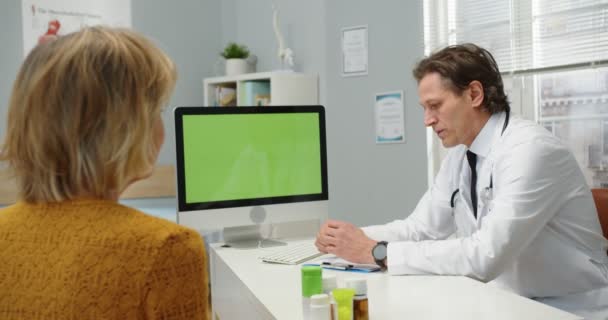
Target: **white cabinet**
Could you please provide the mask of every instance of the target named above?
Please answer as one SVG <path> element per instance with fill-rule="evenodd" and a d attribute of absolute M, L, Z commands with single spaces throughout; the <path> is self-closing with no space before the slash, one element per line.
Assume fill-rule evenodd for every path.
<path fill-rule="evenodd" d="M 205 106 L 240 106 L 263 105 L 279 106 L 282 105 L 314 105 L 318 104 L 318 76 L 291 72 L 264 72 L 262 73 L 253 73 L 234 76 L 207 78 L 203 80 Z M 266 92 L 256 93 L 256 88 L 265 88 Z"/>

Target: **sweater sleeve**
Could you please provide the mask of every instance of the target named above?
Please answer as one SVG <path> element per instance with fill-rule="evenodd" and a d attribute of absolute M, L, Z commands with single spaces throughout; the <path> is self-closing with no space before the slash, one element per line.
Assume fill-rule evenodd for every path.
<path fill-rule="evenodd" d="M 184 319 L 210 319 L 209 294 L 209 284 L 207 268 L 207 259 L 202 239 L 195 231 L 186 230 L 176 234 L 169 236 L 165 241 L 148 276 L 143 305 L 146 320 L 147 319 L 179 320 Z"/>

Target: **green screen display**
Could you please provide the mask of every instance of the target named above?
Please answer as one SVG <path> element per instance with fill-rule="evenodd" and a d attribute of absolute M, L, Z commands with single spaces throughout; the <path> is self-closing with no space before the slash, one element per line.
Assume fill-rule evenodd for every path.
<path fill-rule="evenodd" d="M 183 143 L 186 203 L 195 203 L 286 196 L 317 194 L 322 193 L 321 149 L 320 142 L 319 115 L 315 113 L 265 113 L 261 114 L 229 114 L 183 115 Z"/>

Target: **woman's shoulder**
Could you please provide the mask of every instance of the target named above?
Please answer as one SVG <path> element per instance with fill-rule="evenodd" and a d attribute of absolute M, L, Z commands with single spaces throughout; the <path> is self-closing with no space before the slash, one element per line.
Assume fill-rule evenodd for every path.
<path fill-rule="evenodd" d="M 136 233 L 140 233 L 143 235 L 147 235 L 161 241 L 165 241 L 167 238 L 192 237 L 194 236 L 200 238 L 199 233 L 194 230 L 163 218 L 153 216 L 145 212 L 138 209 L 122 205 L 120 205 L 125 212 L 129 215 L 129 219 L 126 219 L 126 226 L 132 228 Z"/>
<path fill-rule="evenodd" d="M 62 226 L 64 232 L 73 233 L 79 237 L 87 237 L 105 241 L 112 238 L 115 242 L 138 244 L 145 247 L 162 245 L 169 238 L 189 238 L 200 239 L 198 232 L 165 219 L 150 215 L 141 210 L 112 201 L 100 200 L 72 200 L 57 203 L 31 204 L 21 202 L 0 211 L 0 216 L 4 215 L 14 223 L 23 224 L 34 223 L 55 226 Z"/>
<path fill-rule="evenodd" d="M 29 225 L 38 226 L 43 225 L 47 227 L 43 230 L 32 230 L 32 232 L 47 232 L 55 226 L 62 229 L 63 233 L 72 234 L 78 238 L 90 238 L 94 242 L 98 241 L 107 242 L 128 243 L 145 247 L 154 247 L 162 245 L 169 239 L 190 239 L 190 241 L 201 241 L 201 237 L 198 232 L 165 219 L 153 216 L 135 208 L 111 201 L 99 200 L 74 200 L 55 203 L 31 204 L 20 202 L 0 210 L 0 225 L 6 223 L 10 225 L 25 227 Z"/>
<path fill-rule="evenodd" d="M 123 241 L 146 251 L 153 248 L 153 252 L 159 252 L 155 250 L 168 251 L 173 253 L 182 252 L 178 255 L 182 256 L 189 252 L 196 255 L 204 255 L 204 244 L 202 236 L 196 231 L 168 220 L 150 215 L 138 209 L 118 204 L 115 209 L 122 211 L 120 215 L 122 217 L 120 225 L 112 223 L 114 227 L 114 233 L 119 237 L 123 237 Z"/>

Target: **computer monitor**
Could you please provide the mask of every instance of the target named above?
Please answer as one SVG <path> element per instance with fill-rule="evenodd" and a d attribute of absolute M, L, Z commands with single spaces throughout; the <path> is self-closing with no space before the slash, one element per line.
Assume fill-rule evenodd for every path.
<path fill-rule="evenodd" d="M 180 107 L 175 109 L 175 121 L 178 215 L 178 223 L 204 232 L 223 230 L 223 240 L 235 246 L 269 246 L 278 243 L 265 239 L 261 242 L 260 226 L 299 221 L 315 220 L 319 223 L 327 218 L 328 191 L 326 149 L 325 115 L 323 106 L 274 106 L 270 107 Z"/>

